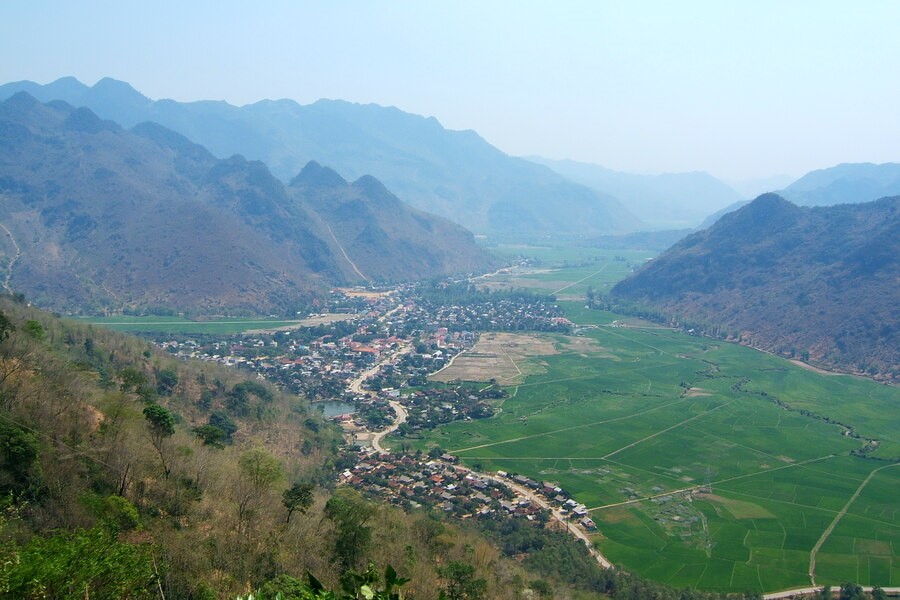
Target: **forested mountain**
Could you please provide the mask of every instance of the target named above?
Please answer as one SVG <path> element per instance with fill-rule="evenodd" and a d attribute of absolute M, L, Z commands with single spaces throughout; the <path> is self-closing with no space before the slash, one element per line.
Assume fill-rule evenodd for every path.
<path fill-rule="evenodd" d="M 629 305 L 631 309 L 765 349 L 820 365 L 896 380 L 900 377 L 900 247 L 900 197 L 886 198 L 873 202 L 814 208 L 800 208 L 776 195 L 766 193 L 738 211 L 725 215 L 709 229 L 690 235 L 629 278 L 616 285 L 611 292 L 612 301 Z"/>
<path fill-rule="evenodd" d="M 536 157 L 528 157 L 532 161 L 549 167 L 566 178 L 617 198 L 630 211 L 647 224 L 655 228 L 674 229 L 696 227 L 709 215 L 743 199 L 741 195 L 726 184 L 705 172 L 671 173 L 656 175 L 643 175 L 614 171 L 598 165 L 568 160 L 553 160 Z"/>
<path fill-rule="evenodd" d="M 869 163 L 849 163 L 810 172 L 779 192 L 781 196 L 799 205 L 812 206 L 828 206 L 838 204 L 868 202 L 884 197 L 900 195 L 900 164 L 894 163 L 875 164 Z"/>
<path fill-rule="evenodd" d="M 288 309 L 301 299 L 335 284 L 419 278 L 486 269 L 493 261 L 475 245 L 472 235 L 457 225 L 406 206 L 370 176 L 349 184 L 335 173 L 316 179 L 312 173 L 323 169 L 315 165 L 304 171 L 290 187 L 279 182 L 262 163 L 237 156 L 222 160 L 182 136 L 154 123 L 140 123 L 129 132 L 83 108 L 75 108 L 59 100 L 45 105 L 23 92 L 0 104 L 0 221 L 6 229 L 1 245 L 6 285 L 44 306 L 65 310 L 166 306 L 192 311 L 248 310 L 253 312 Z"/>
<path fill-rule="evenodd" d="M 640 222 L 615 199 L 570 181 L 547 168 L 522 159 L 507 156 L 472 131 L 453 131 L 443 128 L 437 120 L 406 113 L 396 108 L 324 99 L 304 107 L 290 100 L 266 100 L 242 107 L 211 101 L 181 103 L 170 100 L 151 101 L 123 82 L 105 78 L 90 88 L 69 77 L 44 86 L 25 81 L 0 85 L 0 100 L 24 90 L 43 101 L 63 100 L 75 106 L 84 106 L 128 128 L 145 121 L 157 122 L 208 148 L 215 155 L 222 158 L 237 154 L 265 162 L 276 176 L 287 182 L 312 159 L 329 166 L 350 179 L 372 174 L 412 206 L 447 218 L 477 232 L 530 233 L 612 233 L 636 230 Z"/>

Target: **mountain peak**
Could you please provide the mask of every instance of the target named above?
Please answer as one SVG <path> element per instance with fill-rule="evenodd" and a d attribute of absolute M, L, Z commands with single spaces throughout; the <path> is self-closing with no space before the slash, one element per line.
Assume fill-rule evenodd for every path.
<path fill-rule="evenodd" d="M 113 131 L 119 128 L 113 121 L 104 121 L 89 109 L 83 107 L 73 110 L 66 119 L 63 126 L 70 131 L 78 131 L 84 133 L 95 134 L 105 130 L 109 131 Z"/>
<path fill-rule="evenodd" d="M 388 203 L 398 202 L 397 197 L 393 194 L 376 178 L 370 175 L 364 175 L 352 183 L 352 187 L 361 191 L 364 195 L 372 200 L 383 204 Z"/>
<path fill-rule="evenodd" d="M 802 211 L 801 208 L 774 193 L 766 193 L 759 196 L 754 200 L 740 209 L 725 216 L 730 223 L 738 224 L 743 227 L 759 228 L 772 226 L 778 228 L 793 222 Z M 726 224 L 726 218 L 722 218 L 718 223 Z"/>
<path fill-rule="evenodd" d="M 323 166 L 314 160 L 308 162 L 297 176 L 292 179 L 290 183 L 290 187 L 304 186 L 330 188 L 345 186 L 347 185 L 347 181 L 331 168 Z"/>
<path fill-rule="evenodd" d="M 16 93 L 3 102 L 3 106 L 7 109 L 17 111 L 28 111 L 41 104 L 36 98 L 27 92 L 21 91 Z"/>

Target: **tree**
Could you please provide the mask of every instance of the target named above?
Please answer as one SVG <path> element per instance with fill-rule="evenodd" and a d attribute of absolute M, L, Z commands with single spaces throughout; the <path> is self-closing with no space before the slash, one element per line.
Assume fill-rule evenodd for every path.
<path fill-rule="evenodd" d="M 315 483 L 305 482 L 298 482 L 293 484 L 290 488 L 284 491 L 282 497 L 282 503 L 288 511 L 286 522 L 289 523 L 293 512 L 298 511 L 304 513 L 312 504 L 314 498 L 313 494 L 315 487 Z"/>
<path fill-rule="evenodd" d="M 219 449 L 224 448 L 224 443 L 227 437 L 224 431 L 219 427 L 209 424 L 196 427 L 192 430 L 198 438 L 202 440 L 203 444 L 207 446 L 211 446 Z"/>
<path fill-rule="evenodd" d="M 371 541 L 372 533 L 370 528 L 365 525 L 375 514 L 375 508 L 363 498 L 359 492 L 351 488 L 339 488 L 326 504 L 325 509 L 325 516 L 335 525 L 335 556 L 345 569 L 354 568 L 364 555 Z"/>
<path fill-rule="evenodd" d="M 169 459 L 167 450 L 168 440 L 175 433 L 174 422 L 174 418 L 171 412 L 165 408 L 157 404 L 150 404 L 144 408 L 143 413 L 146 419 L 150 434 L 151 442 L 158 454 L 162 464 L 165 479 L 168 479 L 171 472 L 171 462 Z"/>
<path fill-rule="evenodd" d="M 23 547 L 15 549 L 14 559 L 0 564 L 0 581 L 4 582 L 4 597 L 19 598 L 154 598 L 157 585 L 150 544 L 131 544 L 118 541 L 114 533 L 105 527 L 99 526 L 92 529 L 59 533 L 49 537 L 35 536 Z"/>
<path fill-rule="evenodd" d="M 45 336 L 45 331 L 41 323 L 35 320 L 28 320 L 25 325 L 25 330 L 28 335 L 33 339 L 39 341 L 43 340 Z"/>
<path fill-rule="evenodd" d="M 40 446 L 36 435 L 21 426 L 0 420 L 0 493 L 6 493 L 20 494 L 31 488 L 40 477 L 38 458 L 40 453 Z"/>
<path fill-rule="evenodd" d="M 0 342 L 6 340 L 9 336 L 15 329 L 14 325 L 12 323 L 4 313 L 0 311 Z"/>
<path fill-rule="evenodd" d="M 860 586 L 851 582 L 847 582 L 841 586 L 839 596 L 840 600 L 866 600 L 867 597 Z"/>
<path fill-rule="evenodd" d="M 156 374 L 156 379 L 157 383 L 156 390 L 160 396 L 171 396 L 178 383 L 178 376 L 176 371 L 172 369 L 161 369 Z"/>
<path fill-rule="evenodd" d="M 439 569 L 439 573 L 446 581 L 446 585 L 441 593 L 441 598 L 448 600 L 483 600 L 487 589 L 487 580 L 475 577 L 475 567 L 460 561 L 451 561 L 447 566 Z"/>
<path fill-rule="evenodd" d="M 241 475 L 240 495 L 238 501 L 238 519 L 242 528 L 247 524 L 253 506 L 262 496 L 265 491 L 282 478 L 283 474 L 281 463 L 268 451 L 262 448 L 253 448 L 243 453 L 238 462 Z"/>

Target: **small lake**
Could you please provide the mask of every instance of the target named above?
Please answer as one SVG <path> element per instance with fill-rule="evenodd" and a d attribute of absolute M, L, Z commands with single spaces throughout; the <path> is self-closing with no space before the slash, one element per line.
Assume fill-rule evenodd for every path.
<path fill-rule="evenodd" d="M 355 413 L 355 406 L 352 404 L 336 400 L 330 400 L 311 403 L 313 408 L 314 409 L 318 409 L 323 411 L 325 417 L 328 418 L 343 414 L 351 413 Z"/>

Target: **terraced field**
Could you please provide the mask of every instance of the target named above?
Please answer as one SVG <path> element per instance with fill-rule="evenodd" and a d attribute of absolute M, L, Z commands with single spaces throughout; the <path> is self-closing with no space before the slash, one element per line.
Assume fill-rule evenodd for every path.
<path fill-rule="evenodd" d="M 600 529 L 593 539 L 612 562 L 656 580 L 708 590 L 771 591 L 810 584 L 811 565 L 816 585 L 850 582 L 884 586 L 900 586 L 900 466 L 894 463 L 900 456 L 900 390 L 849 376 L 819 374 L 751 349 L 654 327 L 622 327 L 623 316 L 585 309 L 583 302 L 563 303 L 568 317 L 584 327 L 578 337 L 552 336 L 559 353 L 540 357 L 541 369 L 513 387 L 498 416 L 487 420 L 455 423 L 437 430 L 422 445 L 437 445 L 486 470 L 500 469 L 558 483 L 587 506 Z M 589 283 L 580 269 L 547 274 L 548 281 Z"/>

